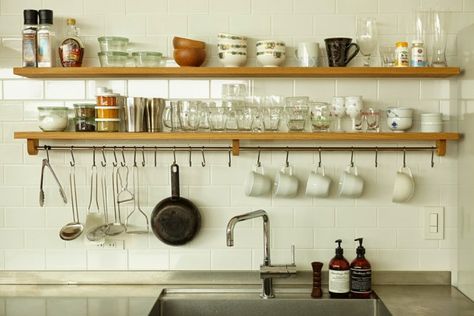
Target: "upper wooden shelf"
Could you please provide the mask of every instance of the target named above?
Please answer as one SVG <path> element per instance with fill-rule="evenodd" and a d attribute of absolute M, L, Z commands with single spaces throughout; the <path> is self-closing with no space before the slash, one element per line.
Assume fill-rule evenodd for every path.
<path fill-rule="evenodd" d="M 270 141 L 371 141 L 375 142 L 380 141 L 435 141 L 437 146 L 439 155 L 444 155 L 446 151 L 446 140 L 458 140 L 461 134 L 452 132 L 440 133 L 426 133 L 416 132 L 396 133 L 392 132 L 372 133 L 353 133 L 349 132 L 339 133 L 334 132 L 324 133 L 298 132 L 264 132 L 260 133 L 240 132 L 186 132 L 134 133 L 122 132 L 114 133 L 92 132 L 14 132 L 14 139 L 27 139 L 28 143 L 28 153 L 35 156 L 38 152 L 39 140 L 74 140 L 83 141 L 106 140 L 116 141 L 131 140 L 141 141 L 160 140 L 187 140 L 191 141 L 202 140 L 225 140 L 232 141 L 233 149 L 234 154 L 238 154 L 238 149 L 241 140 Z"/>
<path fill-rule="evenodd" d="M 446 78 L 456 76 L 461 73 L 461 69 L 457 67 L 436 68 L 430 67 L 408 67 L 404 68 L 372 67 L 314 67 L 310 68 L 298 67 L 239 67 L 235 68 L 217 67 L 159 67 L 155 68 L 127 67 L 112 67 L 108 68 L 96 67 L 92 67 L 64 68 L 60 67 L 48 68 L 31 68 L 27 67 L 23 68 L 18 67 L 13 69 L 15 75 L 31 78 L 83 78 L 128 77 L 244 77 L 277 77 L 300 78 L 326 78 L 330 77 L 353 78 Z"/>

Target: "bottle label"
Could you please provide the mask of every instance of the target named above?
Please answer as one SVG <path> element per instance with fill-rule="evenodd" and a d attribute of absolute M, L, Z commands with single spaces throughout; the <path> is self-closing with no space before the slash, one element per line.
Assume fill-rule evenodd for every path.
<path fill-rule="evenodd" d="M 370 293 L 371 291 L 371 269 L 361 269 L 351 268 L 350 272 L 351 276 L 351 292 L 358 293 Z"/>
<path fill-rule="evenodd" d="M 404 47 L 397 47 L 396 50 L 396 57 L 395 66 L 398 67 L 408 67 L 409 65 L 409 57 L 408 48 Z"/>
<path fill-rule="evenodd" d="M 23 67 L 36 67 L 36 42 L 37 40 L 36 35 L 36 31 L 25 31 L 23 34 L 23 41 L 22 45 L 23 53 Z"/>
<path fill-rule="evenodd" d="M 61 43 L 59 50 L 61 62 L 63 66 L 80 66 L 82 62 L 83 53 L 83 49 L 78 41 L 72 38 L 68 38 Z"/>
<path fill-rule="evenodd" d="M 348 293 L 350 290 L 349 286 L 350 276 L 350 271 L 348 270 L 343 271 L 339 270 L 331 270 L 330 268 L 329 273 L 329 292 L 336 293 Z"/>
<path fill-rule="evenodd" d="M 38 67 L 51 67 L 53 58 L 52 57 L 52 52 L 51 45 L 52 40 L 50 34 L 46 32 L 38 32 L 38 52 L 37 57 Z"/>
<path fill-rule="evenodd" d="M 422 47 L 413 47 L 411 51 L 411 66 L 414 67 L 424 67 L 426 66 L 426 62 L 425 49 Z"/>

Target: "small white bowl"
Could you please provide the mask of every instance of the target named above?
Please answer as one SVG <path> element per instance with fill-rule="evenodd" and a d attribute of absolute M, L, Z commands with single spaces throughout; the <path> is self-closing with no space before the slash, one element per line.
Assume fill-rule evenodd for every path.
<path fill-rule="evenodd" d="M 412 118 L 404 117 L 388 117 L 387 120 L 387 124 L 388 126 L 392 131 L 401 132 L 405 131 L 411 128 L 413 123 L 413 119 Z"/>
<path fill-rule="evenodd" d="M 413 116 L 413 110 L 412 108 L 404 107 L 393 107 L 387 109 L 387 117 L 402 118 L 412 118 Z"/>
<path fill-rule="evenodd" d="M 247 61 L 247 53 L 229 51 L 227 52 L 219 52 L 218 55 L 219 61 L 226 67 L 240 67 L 245 65 Z"/>
<path fill-rule="evenodd" d="M 273 50 L 282 51 L 286 50 L 286 46 L 285 42 L 281 41 L 269 40 L 262 40 L 256 42 L 256 47 L 257 51 L 269 50 Z"/>
<path fill-rule="evenodd" d="M 442 132 L 443 128 L 443 123 L 441 122 L 439 123 L 421 123 L 421 132 L 428 132 L 437 133 Z"/>
<path fill-rule="evenodd" d="M 245 44 L 241 44 L 223 43 L 218 43 L 217 46 L 219 52 L 232 51 L 238 51 L 247 52 L 247 45 Z"/>
<path fill-rule="evenodd" d="M 219 41 L 224 40 L 241 41 L 247 41 L 247 38 L 248 37 L 239 35 L 227 33 L 218 33 L 218 39 Z"/>
<path fill-rule="evenodd" d="M 283 64 L 286 58 L 286 54 L 282 52 L 273 52 L 272 54 L 262 53 L 257 52 L 257 58 L 258 62 L 262 64 L 263 67 L 277 67 Z"/>

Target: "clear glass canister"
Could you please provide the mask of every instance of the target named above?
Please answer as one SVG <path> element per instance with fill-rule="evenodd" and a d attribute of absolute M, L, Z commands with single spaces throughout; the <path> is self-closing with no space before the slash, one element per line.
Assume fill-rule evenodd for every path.
<path fill-rule="evenodd" d="M 96 124 L 96 130 L 99 132 L 119 132 L 120 128 L 120 119 L 97 119 L 95 120 Z"/>
<path fill-rule="evenodd" d="M 67 128 L 68 122 L 68 107 L 38 107 L 39 117 L 39 126 L 42 131 L 63 131 Z"/>

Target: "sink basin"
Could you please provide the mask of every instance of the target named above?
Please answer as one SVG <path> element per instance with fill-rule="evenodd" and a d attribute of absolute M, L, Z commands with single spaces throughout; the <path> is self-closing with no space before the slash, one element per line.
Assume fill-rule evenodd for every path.
<path fill-rule="evenodd" d="M 258 290 L 240 289 L 165 289 L 158 298 L 149 316 L 209 316 L 213 315 L 226 316 L 263 316 L 267 315 L 276 316 L 285 316 L 290 315 L 307 316 L 327 315 L 336 316 L 340 315 L 363 316 L 372 315 L 387 316 L 392 315 L 375 293 L 370 299 L 330 299 L 327 295 L 319 299 L 314 299 L 310 297 L 308 289 L 285 289 L 281 291 L 275 291 L 276 298 L 264 300 L 260 298 Z"/>

